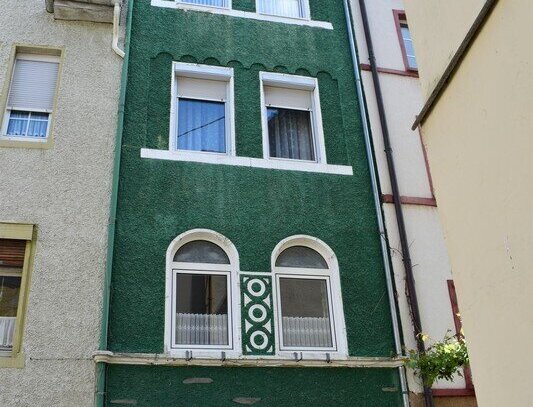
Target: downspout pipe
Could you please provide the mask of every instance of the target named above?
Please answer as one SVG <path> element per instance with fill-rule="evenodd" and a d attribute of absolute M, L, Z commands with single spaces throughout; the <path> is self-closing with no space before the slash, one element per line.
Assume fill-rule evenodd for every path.
<path fill-rule="evenodd" d="M 128 0 L 128 12 L 125 45 L 125 57 L 123 62 L 121 78 L 121 85 L 119 99 L 116 135 L 112 177 L 108 230 L 108 236 L 104 282 L 102 301 L 102 311 L 99 346 L 99 351 L 103 352 L 107 351 L 108 341 L 108 332 L 110 305 L 112 266 L 114 251 L 114 241 L 116 225 L 116 221 L 121 154 L 125 104 L 128 73 L 132 18 L 134 4 L 134 0 Z M 101 362 L 96 364 L 96 374 L 95 407 L 104 407 L 105 403 L 106 377 L 106 364 Z"/>
<path fill-rule="evenodd" d="M 359 0 L 362 20 L 366 41 L 378 110 L 389 174 L 400 241 L 403 263 L 405 268 L 407 288 L 409 303 L 417 346 L 417 350 L 420 352 L 425 352 L 425 344 L 421 337 L 422 327 L 411 258 L 400 195 L 398 182 L 390 139 L 380 82 L 376 62 L 365 2 L 365 0 Z M 426 407 L 434 407 L 433 395 L 430 387 L 424 385 L 424 398 Z"/>
<path fill-rule="evenodd" d="M 361 76 L 359 70 L 359 61 L 353 28 L 353 20 L 349 5 L 347 0 L 343 0 L 348 35 L 353 66 L 360 112 L 363 128 L 365 146 L 369 165 L 369 169 L 380 238 L 381 249 L 385 271 L 388 296 L 392 321 L 395 346 L 395 351 L 398 356 L 403 354 L 399 320 L 393 283 L 393 276 L 390 264 L 389 251 L 383 214 L 381 204 L 379 188 L 373 149 L 370 134 L 370 128 L 367 117 L 366 105 L 364 97 Z M 409 407 L 409 399 L 405 368 L 403 366 L 399 368 L 400 381 L 403 403 L 404 407 Z"/>
<path fill-rule="evenodd" d="M 119 48 L 118 43 L 119 37 L 120 17 L 121 9 L 120 4 L 120 0 L 116 0 L 114 5 L 113 26 L 113 30 L 112 49 L 119 57 L 124 58 L 125 54 L 123 50 Z"/>

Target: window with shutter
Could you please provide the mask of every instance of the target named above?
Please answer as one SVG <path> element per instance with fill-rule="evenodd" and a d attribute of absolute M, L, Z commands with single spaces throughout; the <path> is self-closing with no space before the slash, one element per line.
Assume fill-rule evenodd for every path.
<path fill-rule="evenodd" d="M 15 61 L 7 101 L 2 138 L 42 141 L 48 137 L 50 117 L 53 111 L 59 70 L 59 57 L 46 55 L 18 54 Z"/>

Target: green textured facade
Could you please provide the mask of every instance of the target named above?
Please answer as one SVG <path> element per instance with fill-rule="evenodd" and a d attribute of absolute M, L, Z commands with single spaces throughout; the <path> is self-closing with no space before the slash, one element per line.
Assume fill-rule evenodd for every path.
<path fill-rule="evenodd" d="M 342 0 L 310 0 L 310 19 L 332 23 L 333 29 L 259 20 L 207 12 L 152 6 L 149 0 L 135 0 L 131 25 L 114 253 L 113 257 L 108 349 L 116 353 L 164 354 L 165 350 L 165 309 L 166 251 L 172 241 L 181 234 L 193 229 L 211 229 L 231 240 L 239 254 L 241 286 L 255 273 L 270 273 L 272 252 L 278 243 L 289 236 L 309 235 L 327 243 L 338 259 L 349 356 L 386 358 L 394 355 L 394 339 L 379 235 L 361 123 Z M 276 72 L 318 78 L 327 164 L 351 166 L 354 175 L 344 175 L 141 158 L 141 149 L 169 150 L 172 62 L 184 62 L 233 68 L 235 101 L 235 144 L 237 157 L 263 158 L 259 72 Z M 107 367 L 106 405 L 113 406 L 134 401 L 136 406 L 233 406 L 237 397 L 257 398 L 257 406 L 401 406 L 401 395 L 397 368 L 383 368 L 181 367 L 111 365 Z M 255 12 L 255 0 L 233 0 L 232 9 Z M 184 380 L 193 377 L 211 378 L 210 384 L 183 384 Z M 255 352 L 246 346 L 249 339 L 243 331 L 242 355 Z M 265 298 L 245 299 L 245 293 L 238 293 L 243 301 L 262 302 Z M 269 347 L 258 355 L 273 355 Z M 273 285 L 267 274 L 266 286 Z M 242 329 L 247 325 L 243 316 Z M 274 318 L 270 308 L 268 318 Z"/>

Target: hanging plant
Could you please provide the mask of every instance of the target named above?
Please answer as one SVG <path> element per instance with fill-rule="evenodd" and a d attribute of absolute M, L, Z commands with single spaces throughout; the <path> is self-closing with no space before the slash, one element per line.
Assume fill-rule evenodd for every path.
<path fill-rule="evenodd" d="M 449 381 L 453 381 L 455 375 L 462 376 L 462 368 L 469 364 L 469 359 L 466 341 L 462 335 L 451 335 L 449 331 L 443 341 L 431 341 L 427 335 L 419 334 L 422 340 L 429 345 L 423 353 L 414 350 L 410 350 L 408 359 L 405 363 L 407 367 L 415 370 L 415 374 L 425 379 L 424 383 L 427 387 L 431 387 L 436 380 L 443 379 Z"/>

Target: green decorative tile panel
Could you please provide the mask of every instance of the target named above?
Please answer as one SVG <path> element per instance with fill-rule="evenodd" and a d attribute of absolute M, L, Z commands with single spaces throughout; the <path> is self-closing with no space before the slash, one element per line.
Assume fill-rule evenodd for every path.
<path fill-rule="evenodd" d="M 272 277 L 252 274 L 246 275 L 241 275 L 240 279 L 242 308 L 241 310 L 242 320 L 242 336 L 243 354 L 248 355 L 275 355 L 275 344 L 273 306 L 272 285 Z"/>

